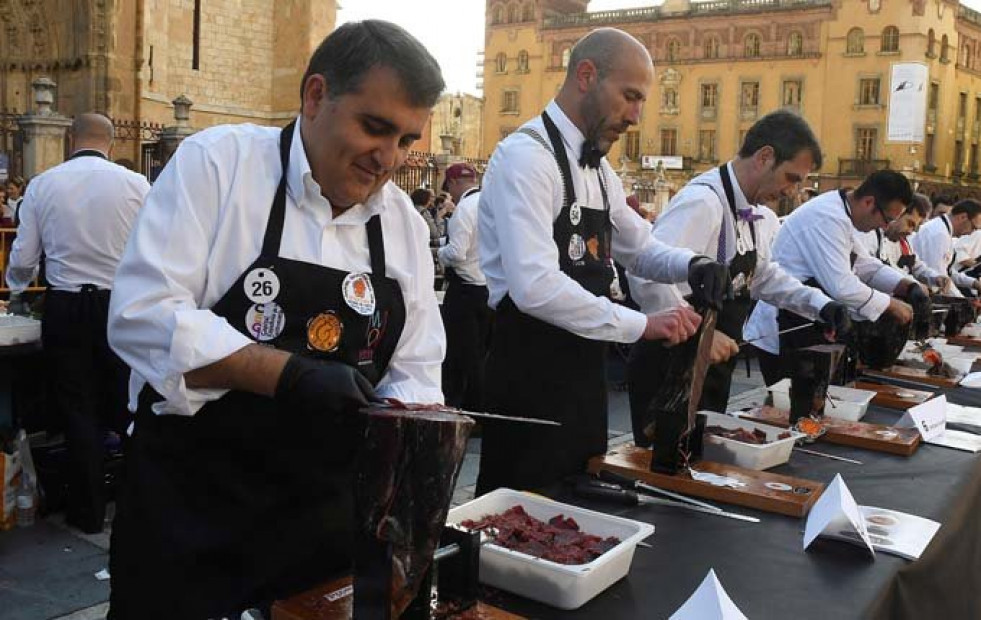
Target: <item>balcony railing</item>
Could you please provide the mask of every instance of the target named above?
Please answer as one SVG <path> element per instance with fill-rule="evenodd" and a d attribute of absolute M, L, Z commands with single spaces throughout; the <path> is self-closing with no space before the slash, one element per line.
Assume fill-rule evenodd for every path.
<path fill-rule="evenodd" d="M 849 159 L 839 158 L 839 171 L 838 173 L 840 177 L 856 177 L 863 178 L 877 171 L 888 169 L 890 164 L 890 160 L 874 159 Z"/>
<path fill-rule="evenodd" d="M 617 24 L 633 22 L 652 22 L 666 16 L 677 15 L 663 11 L 662 7 L 648 7 L 564 15 L 556 15 L 545 17 L 543 21 L 543 29 L 557 29 L 581 26 L 595 27 L 606 24 Z M 710 0 L 691 3 L 687 14 L 696 15 L 727 13 L 746 13 L 830 6 L 833 0 Z"/>

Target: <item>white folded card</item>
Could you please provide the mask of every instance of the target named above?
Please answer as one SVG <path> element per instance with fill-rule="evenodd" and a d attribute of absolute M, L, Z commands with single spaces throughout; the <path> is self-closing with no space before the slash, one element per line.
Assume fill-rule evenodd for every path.
<path fill-rule="evenodd" d="M 711 568 L 706 577 L 687 601 L 671 616 L 669 620 L 747 620 L 746 616 L 739 610 L 723 588 L 714 571 Z"/>
<path fill-rule="evenodd" d="M 909 409 L 895 425 L 899 428 L 916 428 L 920 433 L 923 439 L 928 441 L 943 434 L 946 429 L 946 420 L 947 404 L 945 395 L 941 395 Z"/>
<path fill-rule="evenodd" d="M 805 528 L 803 547 L 805 551 L 818 536 L 834 532 L 846 537 L 860 546 L 864 546 L 874 559 L 874 550 L 858 505 L 840 475 L 836 474 L 833 480 L 824 491 L 809 513 Z"/>

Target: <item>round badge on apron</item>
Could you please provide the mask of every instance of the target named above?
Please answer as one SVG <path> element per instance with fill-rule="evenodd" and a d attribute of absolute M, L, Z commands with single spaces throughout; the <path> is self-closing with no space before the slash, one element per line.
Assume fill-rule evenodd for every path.
<path fill-rule="evenodd" d="M 282 333 L 285 327 L 285 314 L 282 308 L 277 304 L 271 302 L 267 303 L 259 303 L 252 305 L 246 314 L 246 327 L 249 334 L 258 341 L 263 342 L 274 339 Z"/>
<path fill-rule="evenodd" d="M 244 280 L 244 289 L 245 295 L 253 304 L 264 304 L 273 301 L 277 297 L 280 290 L 280 282 L 278 277 L 273 270 L 266 268 L 257 268 L 250 271 Z"/>
<path fill-rule="evenodd" d="M 582 259 L 586 251 L 586 245 L 584 239 L 578 234 L 573 234 L 570 238 L 568 250 L 568 256 L 573 261 L 578 261 Z"/>
<path fill-rule="evenodd" d="M 570 206 L 569 213 L 570 221 L 573 226 L 579 225 L 582 216 L 581 207 L 576 203 L 572 203 Z"/>
<path fill-rule="evenodd" d="M 354 311 L 363 316 L 370 316 L 375 310 L 376 305 L 374 292 L 369 275 L 362 273 L 350 273 L 344 279 L 342 285 L 342 293 L 345 303 Z"/>
<path fill-rule="evenodd" d="M 338 349 L 343 331 L 343 324 L 339 317 L 333 312 L 327 311 L 312 317 L 307 324 L 307 339 L 308 347 L 319 352 L 329 353 Z"/>

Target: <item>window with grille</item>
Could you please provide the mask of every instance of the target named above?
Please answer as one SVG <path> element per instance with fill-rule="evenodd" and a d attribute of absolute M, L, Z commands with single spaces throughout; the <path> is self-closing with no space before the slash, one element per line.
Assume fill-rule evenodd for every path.
<path fill-rule="evenodd" d="M 499 5 L 493 10 L 492 24 L 499 24 L 503 23 L 504 19 L 504 7 Z"/>
<path fill-rule="evenodd" d="M 512 112 L 510 113 L 518 112 L 518 91 L 514 90 L 507 90 L 503 92 L 502 105 L 502 112 Z"/>
<path fill-rule="evenodd" d="M 847 33 L 846 46 L 846 53 L 851 54 L 859 54 L 864 53 L 864 31 L 860 28 L 853 28 Z"/>
<path fill-rule="evenodd" d="M 637 160 L 639 158 L 640 150 L 640 135 L 639 131 L 629 131 L 624 134 L 624 155 L 626 159 L 633 161 Z"/>
<path fill-rule="evenodd" d="M 803 35 L 797 31 L 790 34 L 788 41 L 788 50 L 787 52 L 789 56 L 799 56 L 803 54 Z"/>
<path fill-rule="evenodd" d="M 877 134 L 877 128 L 860 128 L 856 130 L 855 155 L 857 159 L 864 160 L 870 160 L 874 159 Z"/>
<path fill-rule="evenodd" d="M 970 148 L 970 173 L 976 176 L 978 173 L 978 144 L 972 144 Z"/>
<path fill-rule="evenodd" d="M 940 60 L 943 62 L 949 62 L 949 40 L 948 35 L 944 34 L 942 37 L 940 47 Z"/>
<path fill-rule="evenodd" d="M 704 109 L 713 109 L 717 107 L 718 91 L 718 84 L 703 84 L 701 87 L 701 107 Z"/>
<path fill-rule="evenodd" d="M 782 92 L 781 97 L 782 105 L 789 106 L 800 107 L 802 100 L 802 80 L 784 80 L 782 86 Z"/>
<path fill-rule="evenodd" d="M 523 10 L 523 21 L 534 21 L 534 6 L 532 2 L 529 2 L 524 5 Z"/>
<path fill-rule="evenodd" d="M 519 22 L 519 8 L 517 4 L 511 4 L 508 8 L 508 22 L 510 23 Z"/>
<path fill-rule="evenodd" d="M 960 93 L 959 97 L 958 116 L 959 119 L 963 119 L 966 118 L 967 106 L 967 101 L 968 97 L 967 93 Z"/>
<path fill-rule="evenodd" d="M 881 37 L 880 51 L 885 52 L 899 52 L 899 31 L 897 27 L 893 26 L 888 26 L 883 31 Z"/>
<path fill-rule="evenodd" d="M 714 36 L 708 36 L 703 43 L 703 57 L 707 59 L 715 59 L 719 57 L 719 39 Z"/>
<path fill-rule="evenodd" d="M 678 90 L 672 87 L 668 87 L 663 90 L 662 99 L 662 108 L 669 109 L 676 109 L 678 106 Z"/>
<path fill-rule="evenodd" d="M 660 129 L 660 143 L 661 141 L 660 155 L 667 156 L 673 156 L 677 155 L 677 129 L 673 128 Z"/>
<path fill-rule="evenodd" d="M 954 158 L 954 168 L 953 172 L 956 176 L 962 174 L 964 150 L 963 141 L 959 140 L 955 141 Z"/>
<path fill-rule="evenodd" d="M 716 161 L 716 130 L 701 130 L 699 133 L 699 159 L 703 161 Z"/>
<path fill-rule="evenodd" d="M 519 52 L 517 64 L 518 64 L 517 70 L 522 73 L 527 73 L 529 70 L 529 56 L 527 51 L 522 50 Z"/>
<path fill-rule="evenodd" d="M 744 43 L 744 53 L 745 57 L 759 57 L 761 52 L 761 39 L 759 35 L 754 33 L 746 36 Z"/>
<path fill-rule="evenodd" d="M 672 62 L 678 60 L 680 56 L 681 45 L 679 39 L 673 38 L 668 41 L 666 52 L 668 62 Z"/>
<path fill-rule="evenodd" d="M 880 101 L 880 78 L 862 78 L 859 87 L 860 92 L 859 97 L 859 105 L 878 105 Z"/>

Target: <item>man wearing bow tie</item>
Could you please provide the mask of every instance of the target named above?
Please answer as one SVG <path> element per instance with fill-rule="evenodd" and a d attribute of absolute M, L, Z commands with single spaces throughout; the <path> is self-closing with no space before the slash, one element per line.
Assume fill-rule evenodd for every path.
<path fill-rule="evenodd" d="M 493 424 L 485 427 L 477 492 L 482 493 L 498 487 L 539 488 L 569 474 L 583 471 L 589 457 L 606 452 L 607 411 L 604 343 L 661 339 L 676 344 L 694 335 L 701 317 L 686 306 L 648 316 L 612 302 L 623 296 L 613 263 L 615 259 L 640 277 L 666 282 L 688 281 L 699 302 L 720 307 L 727 281 L 725 266 L 689 250 L 667 246 L 649 235 L 650 225 L 627 206 L 621 182 L 604 156 L 623 131 L 637 123 L 653 78 L 653 65 L 647 50 L 629 34 L 613 29 L 599 29 L 588 34 L 573 48 L 564 85 L 542 113 L 499 144 L 489 163 L 480 200 L 478 229 L 481 264 L 489 291 L 489 304 L 496 309 L 495 329 L 487 364 L 487 403 L 493 412 L 558 420 L 562 427 Z"/>
<path fill-rule="evenodd" d="M 839 331 L 847 330 L 848 318 L 844 306 L 833 301 L 818 289 L 805 286 L 770 259 L 770 244 L 761 243 L 757 222 L 763 219 L 762 210 L 768 209 L 763 203 L 793 194 L 808 174 L 821 165 L 821 152 L 817 141 L 805 120 L 790 111 L 776 111 L 758 120 L 750 129 L 738 154 L 734 159 L 695 178 L 677 194 L 655 224 L 652 233 L 655 238 L 712 257 L 728 265 L 733 290 L 718 316 L 715 346 L 737 351 L 735 340 L 743 340 L 743 326 L 757 298 L 814 320 L 819 319 Z M 643 445 L 648 441 L 639 431 L 651 422 L 647 409 L 656 387 L 649 378 L 658 375 L 666 355 L 659 343 L 642 343 L 633 349 L 628 367 L 628 375 L 635 440 Z M 642 281 L 630 275 L 631 294 L 643 311 L 648 312 L 684 304 L 683 297 L 691 292 L 685 284 L 665 285 Z M 722 412 L 726 409 L 735 358 L 730 358 L 727 363 L 712 365 L 706 376 L 700 408 Z"/>

